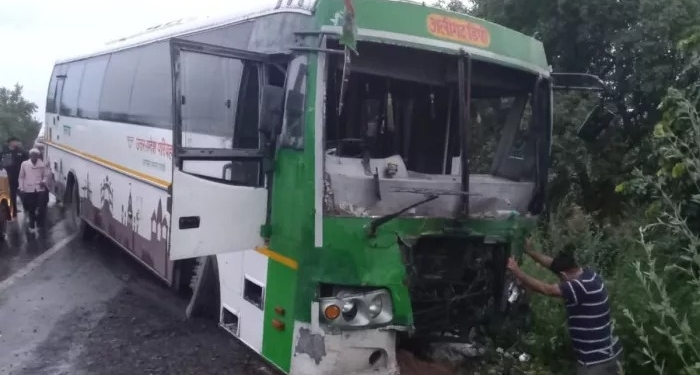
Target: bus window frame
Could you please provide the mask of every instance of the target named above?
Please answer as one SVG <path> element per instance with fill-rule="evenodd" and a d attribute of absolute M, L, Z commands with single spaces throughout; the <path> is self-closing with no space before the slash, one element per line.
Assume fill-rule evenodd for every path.
<path fill-rule="evenodd" d="M 279 56 L 219 46 L 206 43 L 197 42 L 176 38 L 170 39 L 171 60 L 173 116 L 173 159 L 175 166 L 182 171 L 182 162 L 186 160 L 206 160 L 261 161 L 264 157 L 264 151 L 260 145 L 257 149 L 219 149 L 186 147 L 182 145 L 182 111 L 180 80 L 180 52 L 188 52 L 206 54 L 221 57 L 238 59 L 244 61 L 257 63 L 263 65 L 268 65 L 275 62 Z M 263 69 L 260 76 L 265 74 Z"/>

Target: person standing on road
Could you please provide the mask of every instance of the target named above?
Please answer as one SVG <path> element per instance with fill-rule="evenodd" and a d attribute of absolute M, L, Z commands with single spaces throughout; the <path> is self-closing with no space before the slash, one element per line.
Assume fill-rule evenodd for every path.
<path fill-rule="evenodd" d="M 28 159 L 27 153 L 21 148 L 21 144 L 18 139 L 14 137 L 10 137 L 7 141 L 7 145 L 2 155 L 2 167 L 6 170 L 10 187 L 10 201 L 12 208 L 12 219 L 15 219 L 18 211 L 17 206 L 18 181 L 21 164 Z"/>
<path fill-rule="evenodd" d="M 22 200 L 24 207 L 29 219 L 29 228 L 34 229 L 37 222 L 43 225 L 46 211 L 46 206 L 43 198 L 45 193 L 48 181 L 48 173 L 44 164 L 39 158 L 40 152 L 37 148 L 32 148 L 29 152 L 29 160 L 24 161 L 21 165 L 19 175 L 19 189 L 22 194 Z"/>
<path fill-rule="evenodd" d="M 578 375 L 617 375 L 620 371 L 620 357 L 622 347 L 618 337 L 614 335 L 612 326 L 610 304 L 606 287 L 600 275 L 588 268 L 582 268 L 576 262 L 573 255 L 573 246 L 568 246 L 554 258 L 532 250 L 531 240 L 526 240 L 525 252 L 539 264 L 555 273 L 561 281 L 557 284 L 549 284 L 532 277 L 521 270 L 513 257 L 509 258 L 507 267 L 520 282 L 533 291 L 549 296 L 563 299 L 566 307 L 568 329 L 578 364 Z"/>
<path fill-rule="evenodd" d="M 42 205 L 48 206 L 49 198 L 49 193 L 53 188 L 54 182 L 53 178 L 53 174 L 51 170 L 51 166 L 50 162 L 46 156 L 45 158 L 45 148 L 43 144 L 39 143 L 35 143 L 33 147 L 40 151 L 39 160 L 43 162 L 46 168 L 46 171 L 48 175 L 47 179 L 46 188 L 42 196 Z"/>

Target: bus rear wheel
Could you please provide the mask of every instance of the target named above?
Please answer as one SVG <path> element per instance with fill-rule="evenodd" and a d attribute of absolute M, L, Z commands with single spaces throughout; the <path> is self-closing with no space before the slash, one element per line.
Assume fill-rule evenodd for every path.
<path fill-rule="evenodd" d="M 78 185 L 73 182 L 71 189 L 68 202 L 67 203 L 66 217 L 69 228 L 84 240 L 89 240 L 95 237 L 95 231 L 85 220 L 81 215 L 81 205 Z"/>

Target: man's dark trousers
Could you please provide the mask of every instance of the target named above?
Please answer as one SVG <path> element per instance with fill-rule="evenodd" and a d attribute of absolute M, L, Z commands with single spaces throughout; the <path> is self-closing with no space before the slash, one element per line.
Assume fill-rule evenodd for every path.
<path fill-rule="evenodd" d="M 42 191 L 23 193 L 21 197 L 25 211 L 28 216 L 30 223 L 37 223 L 41 225 L 43 222 L 45 217 L 46 205 L 43 204 L 44 198 L 44 192 Z"/>

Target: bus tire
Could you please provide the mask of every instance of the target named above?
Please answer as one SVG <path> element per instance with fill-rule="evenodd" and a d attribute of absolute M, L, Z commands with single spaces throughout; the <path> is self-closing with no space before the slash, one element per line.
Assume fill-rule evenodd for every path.
<path fill-rule="evenodd" d="M 95 231 L 86 221 L 81 214 L 81 207 L 78 183 L 73 182 L 70 187 L 69 200 L 67 203 L 66 218 L 67 219 L 69 228 L 74 232 L 83 240 L 89 240 L 93 239 L 95 235 Z"/>
<path fill-rule="evenodd" d="M 218 320 L 220 307 L 220 293 L 218 267 L 216 256 L 206 256 L 198 258 L 192 273 L 192 280 L 190 284 L 192 291 L 192 295 L 186 310 L 186 316 L 188 319 L 194 317 L 201 317 L 214 319 Z"/>

